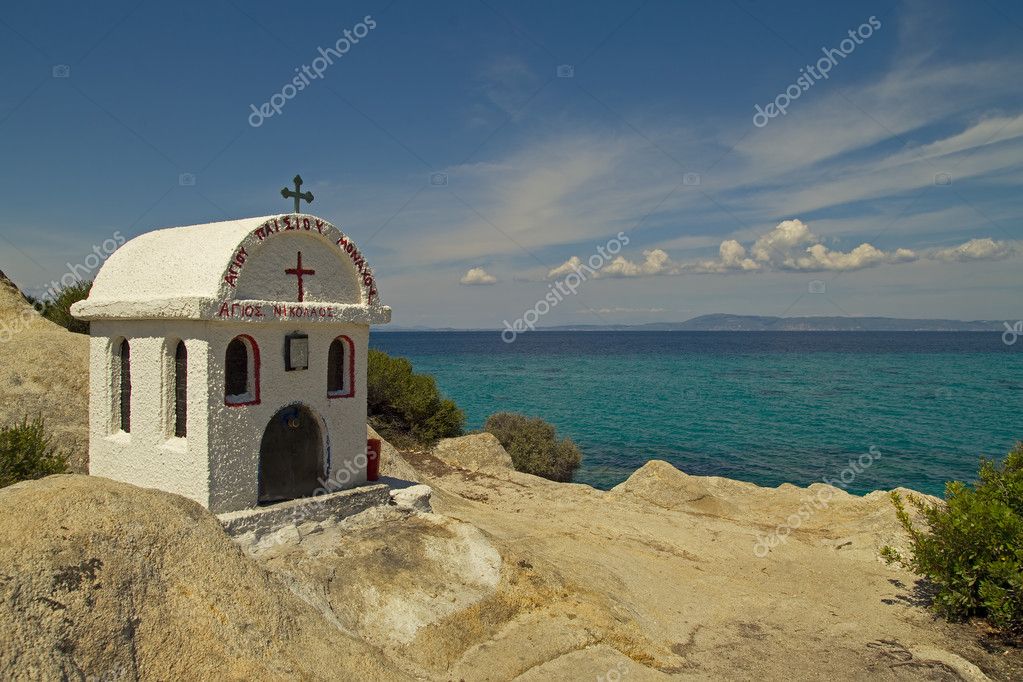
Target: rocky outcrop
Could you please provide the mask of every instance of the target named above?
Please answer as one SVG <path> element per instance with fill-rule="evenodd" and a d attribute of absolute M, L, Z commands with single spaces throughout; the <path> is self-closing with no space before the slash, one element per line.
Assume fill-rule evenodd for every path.
<path fill-rule="evenodd" d="M 651 461 L 613 491 L 601 492 L 584 485 L 560 484 L 498 467 L 467 471 L 437 454 L 453 447 L 443 441 L 432 455 L 410 455 L 410 462 L 434 490 L 433 507 L 439 513 L 469 522 L 483 530 L 509 563 L 529 567 L 528 572 L 552 587 L 541 601 L 484 631 L 484 642 L 460 655 L 457 671 L 479 660 L 508 662 L 501 656 L 518 646 L 521 679 L 660 679 L 664 674 L 691 679 L 806 679 L 818 677 L 825 667 L 852 679 L 971 679 L 971 663 L 995 679 L 1016 679 L 1023 673 L 1023 656 L 1011 649 L 988 651 L 973 628 L 934 621 L 912 574 L 879 560 L 879 549 L 886 544 L 904 545 L 905 539 L 886 491 L 859 497 L 829 485 L 763 487 L 722 478 L 689 476 L 665 462 Z M 475 447 L 460 438 L 459 449 Z M 545 628 L 557 622 L 556 633 Z"/>
<path fill-rule="evenodd" d="M 72 333 L 37 314 L 14 284 L 0 273 L 0 424 L 7 425 L 42 416 L 55 444 L 70 455 L 69 460 L 72 470 L 82 472 L 87 471 L 88 443 L 88 336 Z"/>
<path fill-rule="evenodd" d="M 92 477 L 66 475 L 18 484 L 0 491 L 0 679 L 113 679 L 120 680 L 221 679 L 336 679 L 338 670 L 358 671 L 360 679 L 393 679 L 403 677 L 373 647 L 335 627 L 239 550 L 205 509 L 182 497 Z"/>
<path fill-rule="evenodd" d="M 734 514 L 739 510 L 733 501 L 755 492 L 758 488 L 753 484 L 721 478 L 690 476 L 661 460 L 651 460 L 635 472 L 624 482 L 614 488 L 608 496 L 612 499 L 628 498 L 645 502 L 655 507 L 670 510 L 689 510 L 722 516 Z"/>
<path fill-rule="evenodd" d="M 450 466 L 472 471 L 492 469 L 505 470 L 510 470 L 514 468 L 511 458 L 494 435 L 486 432 L 460 437 L 441 440 L 432 451 L 433 456 Z"/>
<path fill-rule="evenodd" d="M 852 495 L 841 488 L 817 482 L 805 488 L 786 483 L 774 488 L 761 487 L 751 483 L 713 476 L 690 476 L 663 461 L 651 460 L 608 493 L 608 499 L 617 503 L 638 502 L 666 510 L 711 516 L 763 529 L 756 536 L 754 551 L 765 556 L 788 543 L 790 539 L 810 540 L 840 548 L 847 555 L 856 554 L 865 560 L 875 561 L 884 545 L 893 545 L 902 548 L 907 538 L 895 516 L 888 491 L 876 491 L 864 496 Z M 903 496 L 912 495 L 930 503 L 940 503 L 940 499 L 903 488 L 897 488 Z"/>
<path fill-rule="evenodd" d="M 282 543 L 255 553 L 256 558 L 347 631 L 356 632 L 377 646 L 398 648 L 413 641 L 422 630 L 493 595 L 501 579 L 503 559 L 491 542 L 474 526 L 435 514 L 409 513 L 389 507 L 382 507 L 342 522 L 329 532 L 309 534 L 297 542 Z"/>

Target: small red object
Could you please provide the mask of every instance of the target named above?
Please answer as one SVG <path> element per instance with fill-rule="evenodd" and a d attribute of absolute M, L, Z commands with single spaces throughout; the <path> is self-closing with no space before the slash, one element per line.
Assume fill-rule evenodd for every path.
<path fill-rule="evenodd" d="M 379 478 L 379 471 L 381 448 L 381 439 L 367 439 L 367 481 L 377 481 Z"/>

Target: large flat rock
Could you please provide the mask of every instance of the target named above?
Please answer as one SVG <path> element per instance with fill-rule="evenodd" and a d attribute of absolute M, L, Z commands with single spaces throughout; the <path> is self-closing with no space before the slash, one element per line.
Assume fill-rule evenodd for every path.
<path fill-rule="evenodd" d="M 0 679 L 63 679 L 170 680 L 199 679 L 275 680 L 288 679 L 337 679 L 339 670 L 357 671 L 360 678 L 386 680 L 403 678 L 374 648 L 334 626 L 241 552 L 228 538 L 213 515 L 186 498 L 95 477 L 66 475 L 0 488 Z"/>

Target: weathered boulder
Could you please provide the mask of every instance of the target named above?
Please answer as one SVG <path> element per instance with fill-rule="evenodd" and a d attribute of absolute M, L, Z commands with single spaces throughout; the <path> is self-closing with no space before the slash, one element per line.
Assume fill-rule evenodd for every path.
<path fill-rule="evenodd" d="M 432 495 L 432 490 L 428 485 L 418 484 L 405 488 L 395 489 L 390 492 L 391 501 L 398 509 L 428 513 L 432 511 L 430 500 Z"/>
<path fill-rule="evenodd" d="M 298 542 L 288 541 L 253 552 L 263 565 L 286 580 L 293 590 L 315 605 L 343 627 L 380 646 L 404 645 L 416 638 L 420 631 L 493 595 L 501 578 L 502 556 L 479 528 L 433 513 L 409 514 L 392 507 L 380 507 L 340 522 L 334 527 L 304 536 Z"/>
<path fill-rule="evenodd" d="M 444 439 L 438 442 L 431 454 L 450 466 L 473 471 L 491 469 L 514 469 L 511 457 L 493 434 L 484 432 L 455 438 Z"/>
<path fill-rule="evenodd" d="M 758 488 L 754 484 L 720 478 L 691 476 L 660 460 L 650 460 L 610 492 L 612 499 L 623 497 L 637 498 L 656 507 L 671 510 L 688 509 L 718 515 L 727 515 L 735 512 L 736 507 L 732 500 Z"/>
<path fill-rule="evenodd" d="M 274 679 L 401 678 L 376 649 L 340 631 L 249 558 L 225 535 L 214 516 L 186 498 L 99 478 L 64 474 L 0 489 L 0 679 L 108 679 L 127 680 L 224 679 L 251 680 Z"/>

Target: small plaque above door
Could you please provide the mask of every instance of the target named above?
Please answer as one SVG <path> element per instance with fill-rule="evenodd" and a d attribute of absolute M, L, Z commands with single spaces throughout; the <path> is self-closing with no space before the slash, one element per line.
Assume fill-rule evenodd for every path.
<path fill-rule="evenodd" d="M 308 335 L 296 332 L 285 336 L 285 365 L 286 371 L 304 370 L 308 369 L 309 352 L 309 344 Z"/>

